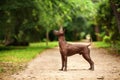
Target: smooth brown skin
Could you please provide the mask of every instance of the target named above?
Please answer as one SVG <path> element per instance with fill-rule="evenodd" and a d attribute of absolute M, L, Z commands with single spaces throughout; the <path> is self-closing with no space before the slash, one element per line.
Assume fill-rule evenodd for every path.
<path fill-rule="evenodd" d="M 90 44 L 88 45 L 74 44 L 68 44 L 65 39 L 64 34 L 64 32 L 62 26 L 59 30 L 60 31 L 56 31 L 55 29 L 54 33 L 58 38 L 59 42 L 59 46 L 61 55 L 62 63 L 62 68 L 59 70 L 63 71 L 67 71 L 67 56 L 71 56 L 75 54 L 80 54 L 81 55 L 82 53 L 83 58 L 88 61 L 88 62 L 90 65 L 89 71 L 90 70 L 94 70 L 94 62 L 91 60 L 90 55 L 90 49 L 87 47 L 91 45 Z"/>

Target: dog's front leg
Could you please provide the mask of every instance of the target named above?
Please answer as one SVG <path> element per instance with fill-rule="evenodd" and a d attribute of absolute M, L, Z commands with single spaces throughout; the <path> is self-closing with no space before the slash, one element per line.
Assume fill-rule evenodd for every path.
<path fill-rule="evenodd" d="M 64 57 L 61 53 L 61 56 L 62 66 L 60 70 L 63 71 L 64 65 L 64 60 L 65 62 Z"/>
<path fill-rule="evenodd" d="M 64 60 L 65 62 L 64 63 L 65 67 L 64 71 L 67 71 L 67 55 L 64 56 Z"/>

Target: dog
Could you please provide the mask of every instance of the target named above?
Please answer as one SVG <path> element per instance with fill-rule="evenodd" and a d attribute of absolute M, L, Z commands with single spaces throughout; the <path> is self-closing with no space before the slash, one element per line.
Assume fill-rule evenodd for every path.
<path fill-rule="evenodd" d="M 59 45 L 60 55 L 61 53 L 62 66 L 60 70 L 63 71 L 67 71 L 67 57 L 70 56 L 75 55 L 73 54 L 78 54 L 82 55 L 85 60 L 87 60 L 87 61 L 90 65 L 89 71 L 90 70 L 92 70 L 93 72 L 94 68 L 94 63 L 91 59 L 90 54 L 90 49 L 88 48 L 91 44 L 91 43 L 88 45 L 74 44 L 68 44 L 65 39 L 64 34 L 63 28 L 61 26 L 59 30 L 60 31 L 54 30 L 54 34 L 58 37 Z"/>

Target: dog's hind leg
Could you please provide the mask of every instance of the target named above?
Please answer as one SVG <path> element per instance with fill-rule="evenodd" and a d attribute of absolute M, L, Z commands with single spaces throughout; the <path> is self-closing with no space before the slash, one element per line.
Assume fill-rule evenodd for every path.
<path fill-rule="evenodd" d="M 83 53 L 82 54 L 83 58 L 85 59 L 89 62 L 90 66 L 89 70 L 94 70 L 94 62 L 91 60 L 90 55 L 90 51 Z"/>

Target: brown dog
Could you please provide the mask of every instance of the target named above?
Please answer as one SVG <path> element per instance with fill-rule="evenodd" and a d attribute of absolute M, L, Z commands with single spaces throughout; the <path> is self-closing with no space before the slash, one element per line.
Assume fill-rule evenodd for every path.
<path fill-rule="evenodd" d="M 64 34 L 63 28 L 61 27 L 59 31 L 56 31 L 55 29 L 54 33 L 57 37 L 58 35 L 59 45 L 61 55 L 62 63 L 62 68 L 60 70 L 64 71 L 62 70 L 67 71 L 67 56 L 71 56 L 75 54 L 80 54 L 81 55 L 82 53 L 83 58 L 89 62 L 90 66 L 89 70 L 94 70 L 94 62 L 91 60 L 90 55 L 90 49 L 87 47 L 91 45 L 90 44 L 88 45 L 74 44 L 68 44 L 65 39 Z"/>

